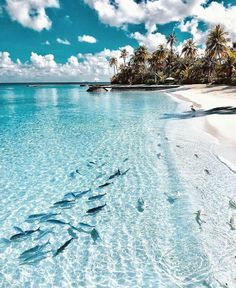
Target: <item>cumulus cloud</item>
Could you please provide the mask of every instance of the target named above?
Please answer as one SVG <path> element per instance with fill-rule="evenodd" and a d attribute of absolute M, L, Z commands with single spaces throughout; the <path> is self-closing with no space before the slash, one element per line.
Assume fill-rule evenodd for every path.
<path fill-rule="evenodd" d="M 59 8 L 59 1 L 57 0 L 16 0 L 6 0 L 6 9 L 10 15 L 11 19 L 18 22 L 25 27 L 27 27 L 37 31 L 41 31 L 44 29 L 49 30 L 51 27 L 52 23 L 46 13 L 46 8 Z"/>
<path fill-rule="evenodd" d="M 81 54 L 70 56 L 65 64 L 55 62 L 54 54 L 40 55 L 34 52 L 31 53 L 30 60 L 22 64 L 20 60 L 13 62 L 8 52 L 0 52 L 0 73 L 1 81 L 9 82 L 44 81 L 80 81 L 84 80 L 90 81 L 94 81 L 94 79 L 100 79 L 100 81 L 109 81 L 113 72 L 108 63 L 110 57 L 116 57 L 121 64 L 123 59 L 120 59 L 120 50 L 125 48 L 129 51 L 130 57 L 133 53 L 133 48 L 130 46 L 126 46 L 115 50 L 105 49 L 99 53 L 91 54 Z"/>
<path fill-rule="evenodd" d="M 97 42 L 96 38 L 92 36 L 88 35 L 84 35 L 82 36 L 78 36 L 78 41 L 81 42 L 85 42 L 93 44 Z"/>
<path fill-rule="evenodd" d="M 233 40 L 236 40 L 236 23 L 235 19 L 236 11 L 236 5 L 229 5 L 225 6 L 223 0 L 220 4 L 218 1 L 213 1 L 208 5 L 204 5 L 210 1 L 204 0 L 190 0 L 186 1 L 180 0 L 153 0 L 139 1 L 138 3 L 134 0 L 118 0 L 114 1 L 106 0 L 85 0 L 83 1 L 96 11 L 101 21 L 112 26 L 120 27 L 125 26 L 128 24 L 144 24 L 148 32 L 146 36 L 153 37 L 149 32 L 153 32 L 153 28 L 157 24 L 164 24 L 176 21 L 181 22 L 187 17 L 194 17 L 198 21 L 204 21 L 210 27 L 217 24 L 223 25 L 230 34 Z M 196 28 L 197 23 L 195 22 L 188 23 L 194 27 L 189 27 L 191 33 L 196 31 L 195 41 L 201 44 L 204 40 L 206 35 L 198 28 Z M 140 34 L 136 36 L 140 39 Z"/>
<path fill-rule="evenodd" d="M 207 38 L 208 31 L 205 31 L 205 32 L 199 29 L 199 21 L 195 18 L 191 19 L 193 20 L 185 21 L 183 19 L 179 25 L 179 29 L 183 32 L 188 32 L 191 34 L 194 41 L 197 45 L 204 46 Z"/>
<path fill-rule="evenodd" d="M 73 67 L 76 68 L 80 67 L 79 66 L 78 58 L 74 56 L 71 56 L 68 60 L 68 64 Z"/>
<path fill-rule="evenodd" d="M 142 34 L 138 32 L 136 32 L 131 34 L 131 37 L 137 40 L 139 44 L 140 45 L 144 45 L 149 49 L 147 50 L 153 51 L 157 49 L 158 45 L 163 44 L 165 44 L 167 40 L 165 35 L 162 34 L 158 32 L 147 32 L 146 34 Z"/>
<path fill-rule="evenodd" d="M 3 68 L 9 68 L 14 66 L 14 64 L 10 57 L 10 54 L 7 52 L 0 52 L 0 67 Z"/>
<path fill-rule="evenodd" d="M 67 45 L 71 45 L 71 43 L 66 39 L 57 38 L 56 41 L 60 44 Z"/>
<path fill-rule="evenodd" d="M 107 0 L 85 0 L 83 1 L 96 11 L 101 21 L 112 26 L 116 26 L 119 27 L 125 24 L 138 24 L 145 23 L 146 28 L 148 29 L 156 24 L 163 24 L 168 23 L 174 21 L 179 21 L 187 16 L 192 15 L 196 9 L 206 2 L 206 0 L 190 0 L 186 1 L 178 0 L 162 0 L 156 1 L 150 0 L 137 2 L 133 0 L 116 0 L 115 3 L 111 1 Z"/>
<path fill-rule="evenodd" d="M 38 69 L 45 68 L 55 68 L 57 65 L 54 59 L 54 55 L 50 54 L 43 56 L 33 52 L 31 54 L 30 60 L 32 64 L 35 68 L 40 68 Z"/>
<path fill-rule="evenodd" d="M 203 21 L 211 26 L 218 24 L 220 24 L 225 27 L 225 29 L 229 32 L 232 39 L 236 41 L 236 23 L 235 19 L 236 11 L 236 6 L 234 5 L 225 7 L 223 3 L 219 3 L 215 1 L 214 1 L 207 7 L 203 7 L 201 6 L 196 9 L 196 14 L 198 19 Z"/>

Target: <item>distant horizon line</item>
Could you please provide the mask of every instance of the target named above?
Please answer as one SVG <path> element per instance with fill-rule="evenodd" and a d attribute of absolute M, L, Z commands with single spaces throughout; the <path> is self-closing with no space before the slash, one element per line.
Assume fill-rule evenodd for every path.
<path fill-rule="evenodd" d="M 3 85 L 26 85 L 53 85 L 55 84 L 60 85 L 64 85 L 64 84 L 68 85 L 72 85 L 74 84 L 79 85 L 83 84 L 87 85 L 92 84 L 108 84 L 112 83 L 108 81 L 106 82 L 107 81 L 102 82 L 104 81 L 99 82 L 91 81 L 74 82 L 70 81 L 60 82 L 51 81 L 49 82 L 0 82 L 0 86 Z"/>

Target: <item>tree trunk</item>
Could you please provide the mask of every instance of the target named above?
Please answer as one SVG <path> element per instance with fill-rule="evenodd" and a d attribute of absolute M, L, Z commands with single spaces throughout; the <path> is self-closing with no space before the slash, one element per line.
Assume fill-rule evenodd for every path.
<path fill-rule="evenodd" d="M 170 58 L 170 62 L 169 75 L 167 76 L 171 76 L 172 70 L 172 65 L 173 51 L 173 45 L 171 45 L 171 51 Z"/>

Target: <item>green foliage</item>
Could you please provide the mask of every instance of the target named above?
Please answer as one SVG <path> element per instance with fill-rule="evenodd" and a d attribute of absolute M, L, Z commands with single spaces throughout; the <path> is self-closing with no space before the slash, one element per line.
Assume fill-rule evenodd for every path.
<path fill-rule="evenodd" d="M 118 62 L 116 58 L 110 58 L 110 66 L 114 66 L 114 75 L 111 80 L 113 84 L 161 84 L 165 83 L 168 77 L 174 77 L 176 83 L 184 84 L 203 83 L 215 83 L 236 84 L 236 43 L 231 44 L 227 38 L 228 34 L 221 25 L 216 25 L 209 33 L 207 38 L 205 51 L 204 55 L 200 55 L 196 45 L 192 39 L 188 39 L 184 44 L 180 56 L 175 50 L 175 46 L 177 41 L 175 33 L 171 33 L 167 39 L 167 43 L 158 46 L 154 52 L 150 53 L 144 45 L 140 46 L 135 50 L 133 55 L 129 55 L 126 49 L 122 49 L 120 58 L 125 62 L 120 67 L 118 72 Z M 126 63 L 129 56 L 131 56 L 129 61 Z"/>

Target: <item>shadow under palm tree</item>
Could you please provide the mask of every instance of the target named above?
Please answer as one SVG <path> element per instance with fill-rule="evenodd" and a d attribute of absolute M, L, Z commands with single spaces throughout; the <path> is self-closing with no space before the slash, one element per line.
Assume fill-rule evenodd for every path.
<path fill-rule="evenodd" d="M 159 119 L 187 119 L 197 117 L 202 117 L 210 115 L 232 115 L 236 114 L 236 107 L 230 106 L 220 106 L 222 107 L 217 107 L 207 110 L 202 110 L 202 109 L 195 111 L 197 112 L 190 111 L 186 111 L 182 113 L 166 113 Z"/>

